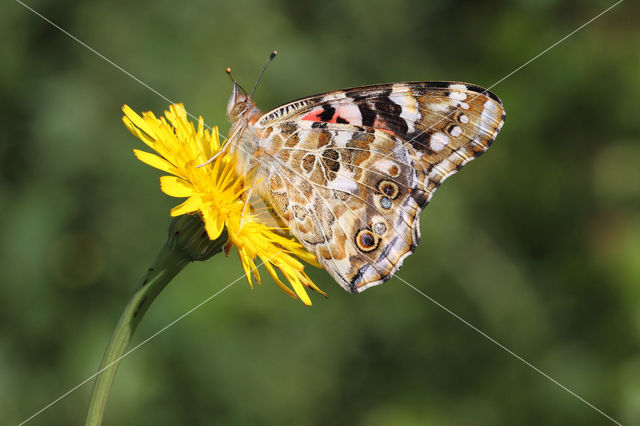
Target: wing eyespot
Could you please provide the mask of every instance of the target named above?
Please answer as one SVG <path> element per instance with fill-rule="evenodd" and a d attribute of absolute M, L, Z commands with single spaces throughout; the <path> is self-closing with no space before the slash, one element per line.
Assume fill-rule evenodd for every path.
<path fill-rule="evenodd" d="M 360 229 L 356 235 L 355 241 L 358 249 L 365 253 L 373 251 L 379 246 L 380 238 L 369 229 Z"/>
<path fill-rule="evenodd" d="M 399 189 L 397 184 L 391 181 L 387 180 L 381 180 L 378 184 L 378 190 L 389 198 L 391 199 L 395 199 L 399 193 Z"/>

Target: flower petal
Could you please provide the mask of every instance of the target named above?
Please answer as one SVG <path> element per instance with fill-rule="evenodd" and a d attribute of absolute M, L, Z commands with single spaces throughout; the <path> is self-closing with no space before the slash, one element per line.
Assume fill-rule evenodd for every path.
<path fill-rule="evenodd" d="M 207 210 L 203 211 L 201 206 L 198 206 L 201 212 L 205 223 L 205 228 L 210 239 L 214 240 L 218 238 L 222 232 L 224 228 L 224 222 L 219 220 L 211 215 Z"/>
<path fill-rule="evenodd" d="M 126 118 L 130 120 L 132 124 L 146 134 L 151 140 L 158 138 L 152 127 L 140 116 L 131 109 L 128 105 L 123 105 L 122 110 L 125 114 Z"/>
<path fill-rule="evenodd" d="M 191 196 L 185 201 L 179 205 L 172 208 L 171 211 L 171 216 L 174 217 L 184 214 L 192 213 L 198 211 L 201 203 L 199 197 Z M 216 237 L 211 239 L 218 238 Z"/>
<path fill-rule="evenodd" d="M 176 197 L 188 197 L 193 195 L 193 187 L 190 182 L 180 178 L 173 176 L 162 176 L 160 179 L 161 189 L 165 194 Z"/>
<path fill-rule="evenodd" d="M 272 278 L 282 290 L 295 299 L 297 299 L 297 297 L 295 293 L 280 280 L 277 274 L 277 273 L 273 267 L 270 262 L 265 262 L 264 265 L 268 272 Z"/>
<path fill-rule="evenodd" d="M 121 119 L 125 125 L 132 134 L 141 140 L 147 145 L 154 149 L 155 139 L 151 137 L 135 126 L 135 124 L 126 116 Z"/>
<path fill-rule="evenodd" d="M 301 280 L 304 286 L 310 288 L 326 297 L 327 297 L 327 294 L 319 288 L 313 282 L 306 274 L 306 273 L 302 272 L 301 275 Z"/>
<path fill-rule="evenodd" d="M 172 164 L 163 158 L 151 153 L 142 150 L 134 149 L 133 152 L 137 159 L 148 165 L 168 173 L 175 174 L 176 171 Z"/>
<path fill-rule="evenodd" d="M 307 306 L 311 306 L 312 304 L 310 299 L 303 286 L 298 278 L 295 274 L 291 274 L 287 271 L 283 271 L 287 279 L 302 302 Z"/>
<path fill-rule="evenodd" d="M 246 276 L 248 282 L 252 289 L 253 287 L 251 276 L 251 269 L 255 269 L 255 265 L 253 261 L 249 258 L 244 250 L 240 249 L 238 249 L 238 251 L 241 261 L 242 266 Z"/>

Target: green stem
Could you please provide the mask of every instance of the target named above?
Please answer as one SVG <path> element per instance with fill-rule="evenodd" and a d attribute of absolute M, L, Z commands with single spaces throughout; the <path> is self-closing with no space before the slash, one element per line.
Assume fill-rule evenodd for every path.
<path fill-rule="evenodd" d="M 150 305 L 171 280 L 190 262 L 194 260 L 204 260 L 219 252 L 226 241 L 227 237 L 226 231 L 215 241 L 208 240 L 201 221 L 197 216 L 180 216 L 172 221 L 169 232 L 169 238 L 162 248 L 153 264 L 147 271 L 136 290 L 131 297 L 115 328 L 100 365 L 97 378 L 92 393 L 86 421 L 86 426 L 96 426 L 101 424 L 108 395 L 116 374 L 118 364 L 132 338 L 134 332 Z"/>

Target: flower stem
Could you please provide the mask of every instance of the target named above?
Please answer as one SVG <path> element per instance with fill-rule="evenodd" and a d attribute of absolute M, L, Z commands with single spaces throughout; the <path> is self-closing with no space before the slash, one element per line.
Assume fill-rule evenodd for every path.
<path fill-rule="evenodd" d="M 198 216 L 190 216 L 186 215 L 173 219 L 169 231 L 169 238 L 160 251 L 152 266 L 148 269 L 137 288 L 129 300 L 115 328 L 100 365 L 97 378 L 92 393 L 86 421 L 86 426 L 95 426 L 101 424 L 108 395 L 116 373 L 118 364 L 132 338 L 134 332 L 150 305 L 171 280 L 190 262 L 194 260 L 204 260 L 220 252 L 228 237 L 225 230 L 219 238 L 213 241 L 208 238 L 202 222 Z"/>

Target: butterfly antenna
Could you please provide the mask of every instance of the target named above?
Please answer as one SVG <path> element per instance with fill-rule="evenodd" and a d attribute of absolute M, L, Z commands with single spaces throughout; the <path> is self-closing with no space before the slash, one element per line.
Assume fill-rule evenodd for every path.
<path fill-rule="evenodd" d="M 238 84 L 238 83 L 233 77 L 231 73 L 231 68 L 229 67 L 228 66 L 225 70 L 225 71 L 232 81 L 233 83 L 237 85 L 242 92 L 246 95 L 246 92 L 243 87 Z"/>
<path fill-rule="evenodd" d="M 259 75 L 249 96 L 249 98 L 252 98 L 254 93 L 261 78 L 268 66 L 276 56 L 278 52 L 274 50 L 270 55 L 267 61 Z"/>

